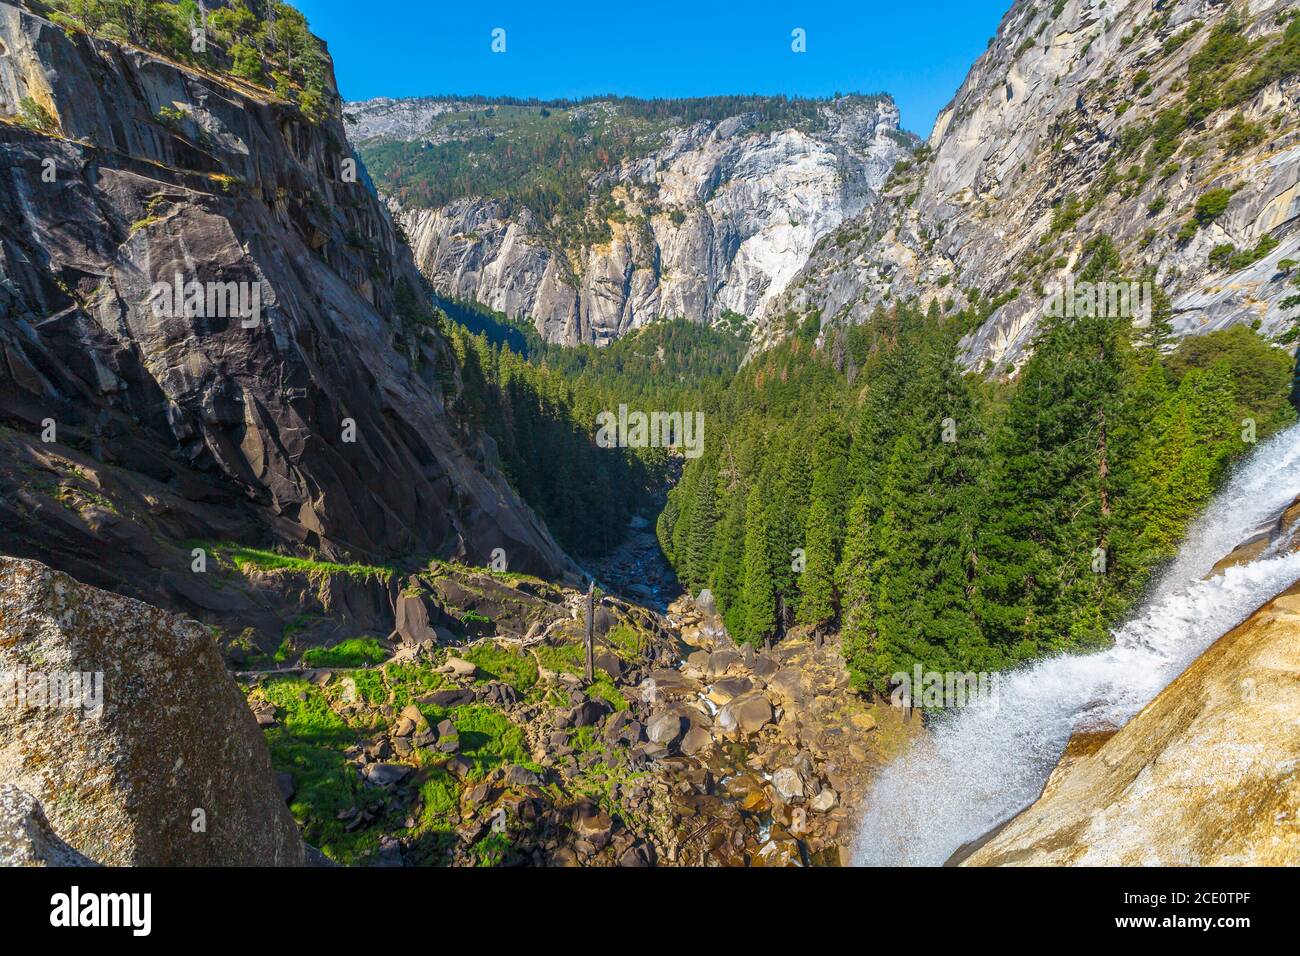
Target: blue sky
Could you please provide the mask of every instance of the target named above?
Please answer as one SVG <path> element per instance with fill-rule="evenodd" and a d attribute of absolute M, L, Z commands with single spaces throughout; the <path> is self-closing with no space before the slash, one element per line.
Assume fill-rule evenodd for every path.
<path fill-rule="evenodd" d="M 822 96 L 840 92 L 889 92 L 897 99 L 905 127 L 927 136 L 937 113 L 952 97 L 974 59 L 982 52 L 1011 0 L 914 0 L 799 3 L 664 0 L 658 3 L 568 1 L 495 3 L 394 0 L 366 4 L 352 0 L 293 0 L 332 49 L 341 90 L 346 99 L 457 93 L 557 98 L 612 93 L 642 97 L 750 93 Z M 490 49 L 494 27 L 505 29 L 506 53 L 494 54 Z M 806 30 L 807 52 L 791 52 L 791 31 Z"/>

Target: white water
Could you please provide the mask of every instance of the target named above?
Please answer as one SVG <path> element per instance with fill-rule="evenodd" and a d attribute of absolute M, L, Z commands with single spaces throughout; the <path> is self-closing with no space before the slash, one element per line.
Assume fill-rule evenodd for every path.
<path fill-rule="evenodd" d="M 1271 548 L 1252 563 L 1203 580 L 1215 564 L 1269 521 L 1300 492 L 1300 428 L 1298 424 L 1257 449 L 1223 488 L 1202 517 L 1192 527 L 1178 555 L 1132 620 L 1115 630 L 1115 645 L 1099 653 L 1059 656 L 1001 676 L 994 696 L 944 718 L 908 753 L 884 769 L 866 798 L 855 855 L 859 865 L 940 865 L 966 842 L 979 838 L 1035 800 L 1076 725 L 1120 725 L 1144 706 L 1215 640 L 1300 577 L 1300 554 L 1276 556 Z"/>

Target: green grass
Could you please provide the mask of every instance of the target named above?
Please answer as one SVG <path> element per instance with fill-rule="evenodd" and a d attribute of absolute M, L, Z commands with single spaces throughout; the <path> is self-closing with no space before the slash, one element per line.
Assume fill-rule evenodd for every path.
<path fill-rule="evenodd" d="M 493 768 L 517 763 L 539 773 L 541 768 L 531 758 L 523 730 L 496 708 L 480 704 L 471 704 L 448 709 L 422 705 L 421 710 L 432 725 L 445 718 L 450 719 L 457 728 L 460 742 L 460 753 L 474 763 L 469 779 L 480 779 Z"/>
<path fill-rule="evenodd" d="M 376 576 L 386 580 L 397 573 L 396 568 L 361 564 L 344 564 L 278 554 L 271 551 L 230 544 L 206 544 L 198 543 L 210 552 L 230 561 L 242 572 L 253 570 L 273 571 L 282 570 L 301 572 L 312 574 L 344 574 L 363 577 Z"/>
<path fill-rule="evenodd" d="M 305 840 L 342 864 L 361 862 L 377 845 L 380 829 L 371 827 L 347 834 L 344 822 L 337 820 L 337 813 L 352 806 L 365 807 L 382 799 L 377 792 L 366 788 L 343 751 L 357 741 L 357 734 L 330 708 L 320 688 L 293 676 L 270 680 L 263 685 L 266 698 L 280 708 L 279 723 L 265 732 L 275 771 L 293 773 L 296 792 L 289 805 L 296 820 L 300 822 Z"/>
<path fill-rule="evenodd" d="M 585 650 L 580 644 L 565 644 L 557 647 L 549 646 L 540 646 L 535 649 L 537 657 L 542 666 L 551 671 L 572 673 L 578 675 L 583 675 L 585 668 Z"/>
<path fill-rule="evenodd" d="M 373 637 L 347 639 L 329 648 L 310 648 L 302 654 L 301 660 L 304 665 L 314 667 L 362 667 L 367 664 L 379 664 L 388 657 L 388 650 L 379 640 Z"/>
<path fill-rule="evenodd" d="M 644 634 L 627 624 L 619 624 L 608 632 L 605 636 L 606 640 L 626 657 L 633 660 L 639 659 L 645 648 L 645 639 Z"/>
<path fill-rule="evenodd" d="M 429 664 L 415 663 L 395 664 L 389 663 L 382 668 L 382 679 L 390 690 L 393 706 L 400 709 L 412 702 L 415 698 L 444 687 L 447 683 L 445 676 L 438 673 Z"/>
<path fill-rule="evenodd" d="M 596 679 L 586 690 L 590 697 L 601 699 L 609 703 L 615 711 L 622 711 L 627 709 L 629 705 L 626 699 L 613 682 L 611 678 L 602 671 L 597 670 L 595 675 Z"/>
<path fill-rule="evenodd" d="M 538 678 L 538 669 L 536 661 L 530 653 L 520 648 L 499 646 L 492 643 L 486 643 L 463 651 L 461 657 L 475 664 L 479 671 L 478 680 L 483 681 L 496 679 L 510 685 L 521 693 L 525 693 L 537 684 Z"/>

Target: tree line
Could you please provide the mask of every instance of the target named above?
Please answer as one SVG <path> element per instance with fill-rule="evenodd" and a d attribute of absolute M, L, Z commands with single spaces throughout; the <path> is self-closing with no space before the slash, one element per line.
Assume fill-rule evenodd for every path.
<path fill-rule="evenodd" d="M 762 644 L 796 625 L 839 631 L 855 687 L 882 692 L 893 674 L 919 663 L 927 670 L 995 670 L 1059 651 L 1098 647 L 1177 544 L 1236 458 L 1296 418 L 1289 403 L 1294 362 L 1246 327 L 1238 327 L 1169 345 L 1169 301 L 1158 295 L 1150 327 L 1136 330 L 1131 319 L 1088 316 L 1048 320 L 1014 381 L 992 381 L 964 372 L 958 361 L 960 336 L 979 316 L 943 315 L 937 303 L 882 308 L 864 325 L 797 334 L 738 373 L 710 422 L 705 456 L 689 466 L 657 522 L 661 545 L 687 587 L 712 589 L 729 631 L 741 641 Z M 1123 273 L 1112 244 L 1092 242 L 1081 277 L 1097 281 Z"/>

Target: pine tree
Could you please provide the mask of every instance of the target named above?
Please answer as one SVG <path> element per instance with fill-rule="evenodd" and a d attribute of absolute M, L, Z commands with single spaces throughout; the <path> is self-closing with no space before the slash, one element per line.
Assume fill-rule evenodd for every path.
<path fill-rule="evenodd" d="M 798 623 L 811 625 L 820 629 L 835 616 L 835 595 L 834 580 L 836 564 L 834 549 L 834 524 L 830 508 L 824 498 L 814 498 L 809 508 L 805 536 L 805 569 L 799 579 L 800 595 L 797 617 Z"/>
<path fill-rule="evenodd" d="M 693 591 L 698 591 L 707 582 L 711 567 L 710 563 L 715 527 L 718 521 L 716 483 L 715 476 L 709 465 L 701 463 L 690 514 L 690 527 L 684 538 L 685 555 L 682 560 L 683 565 L 689 568 L 689 585 Z"/>
<path fill-rule="evenodd" d="M 767 523 L 767 510 L 761 494 L 753 493 L 749 497 L 745 509 L 741 604 L 743 608 L 743 625 L 738 636 L 741 641 L 756 645 L 762 644 L 774 635 L 776 627 L 776 596 L 772 581 L 772 571 L 769 561 L 769 531 Z"/>
<path fill-rule="evenodd" d="M 860 691 L 873 690 L 872 677 L 876 673 L 874 607 L 871 575 L 870 502 L 866 492 L 858 495 L 849 513 L 843 557 L 837 571 L 838 586 L 841 596 L 842 650 L 849 668 L 853 686 Z"/>

